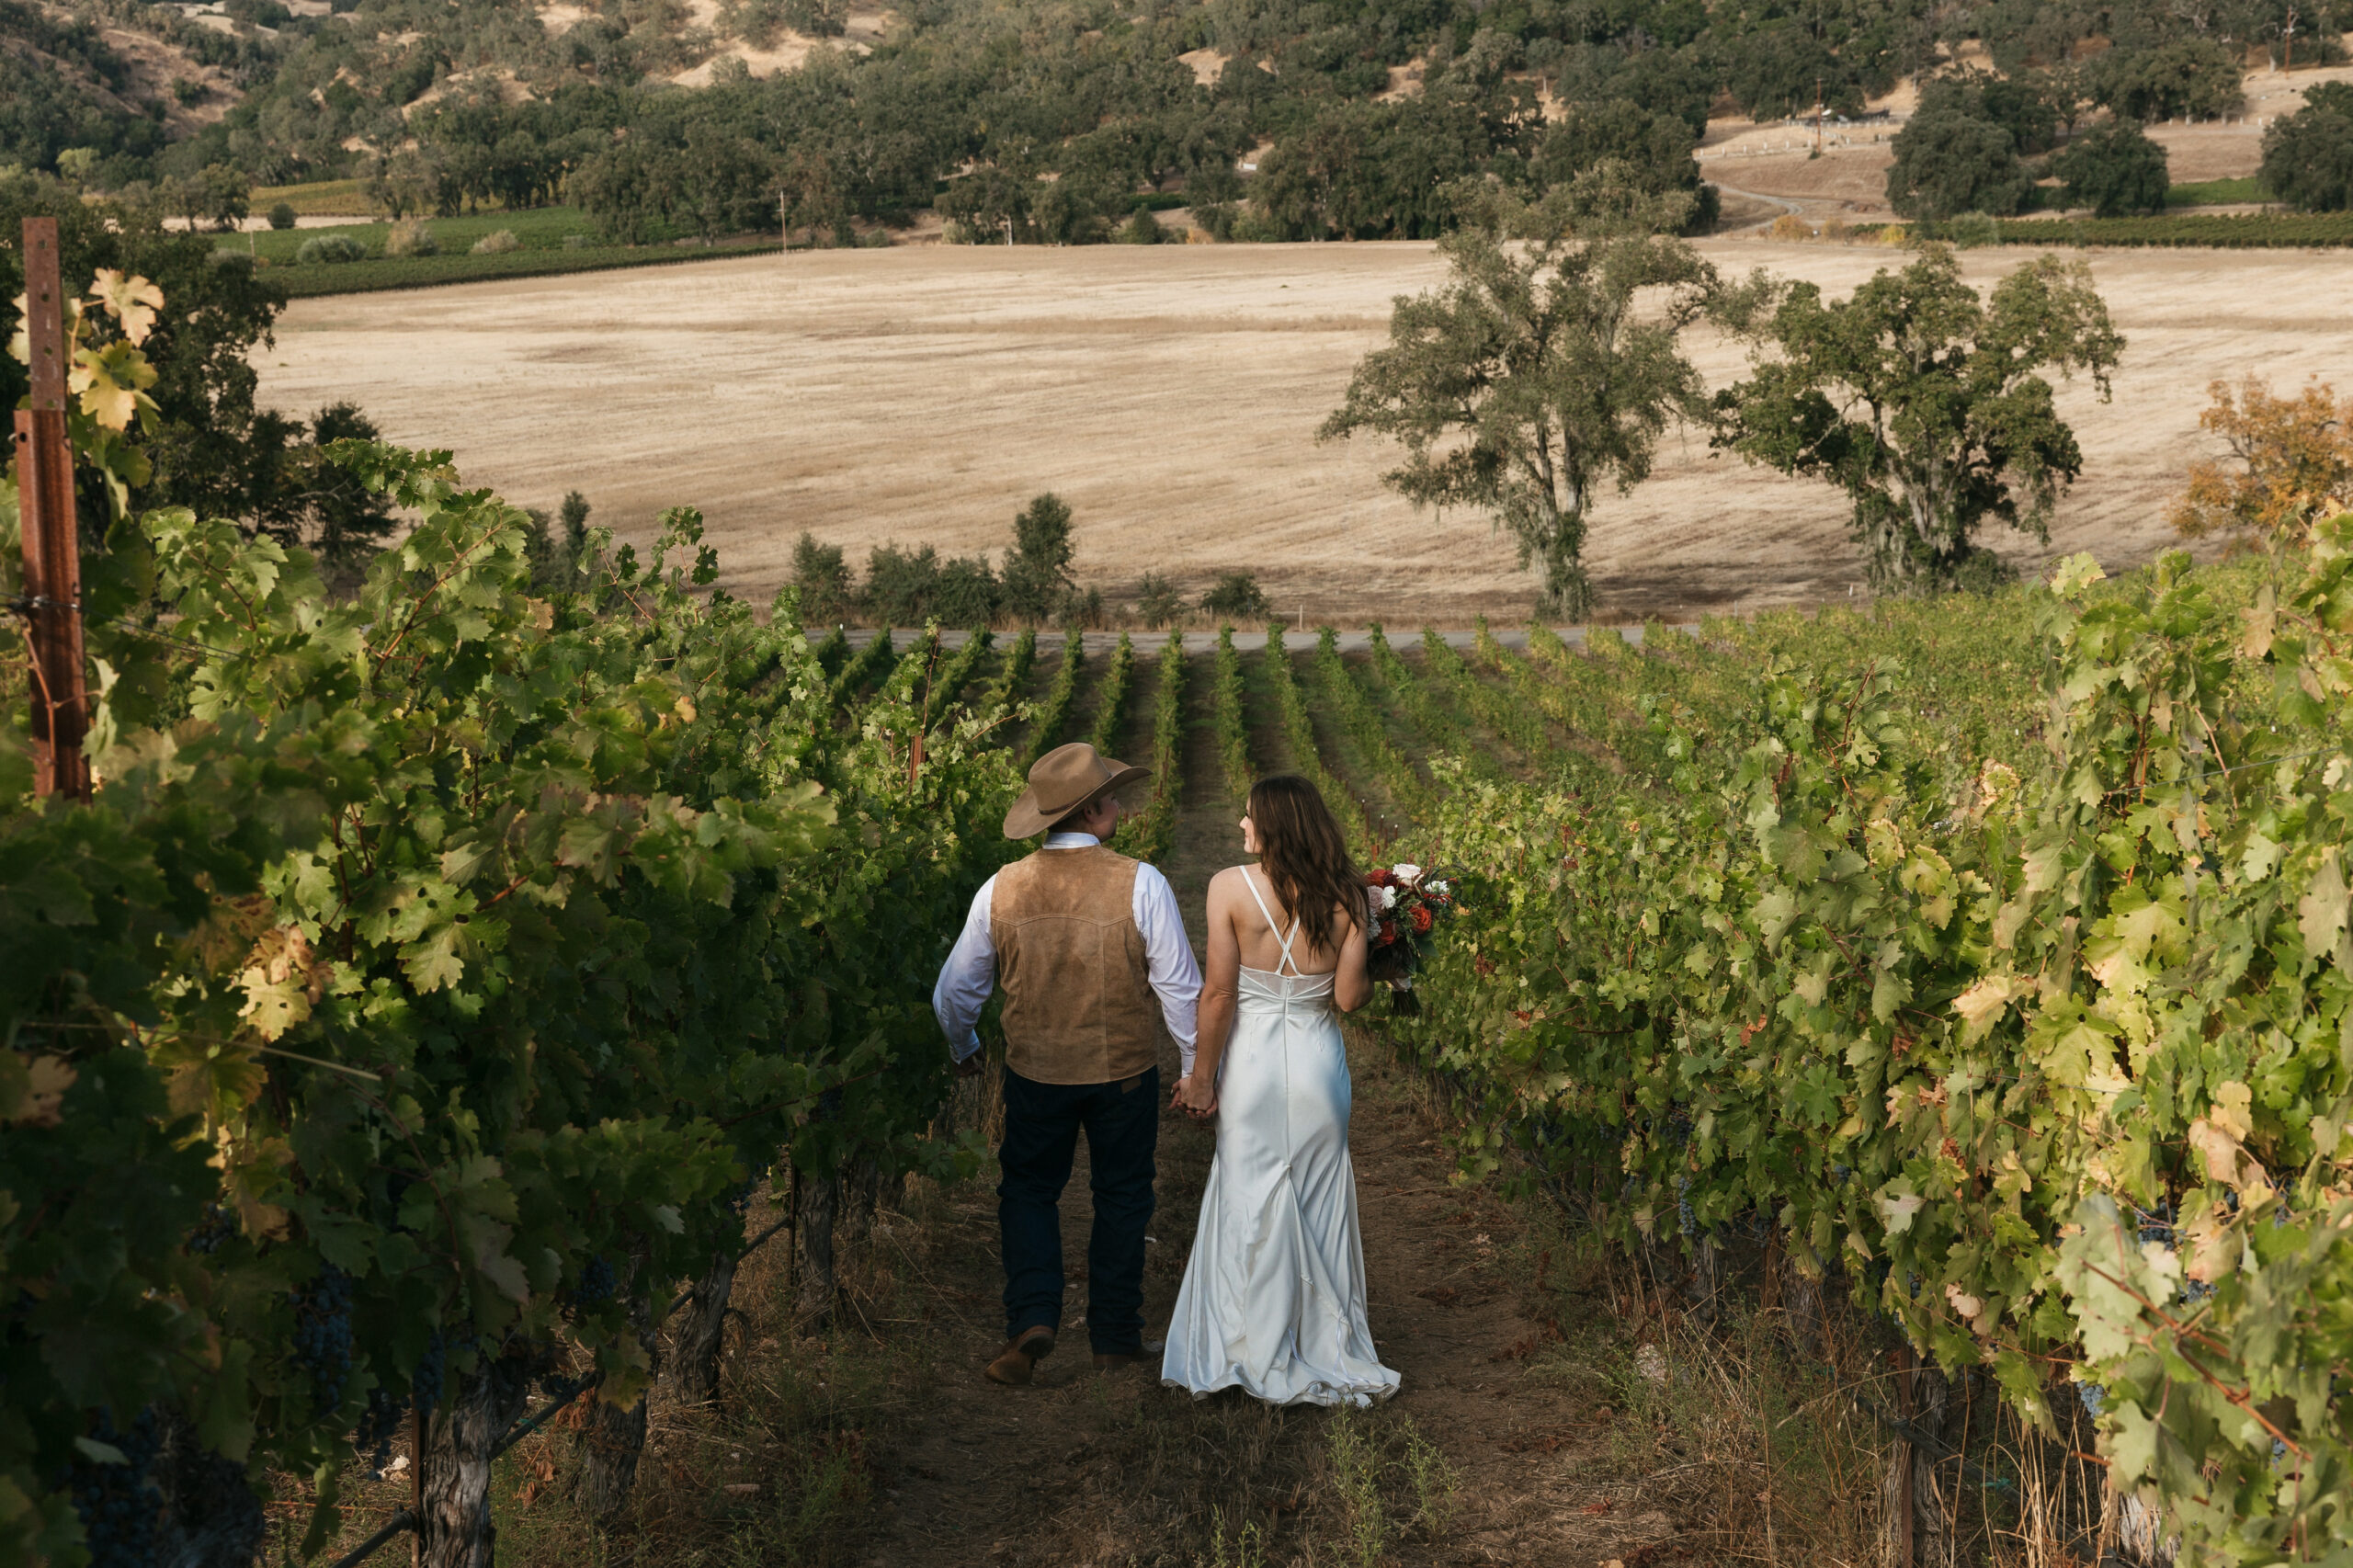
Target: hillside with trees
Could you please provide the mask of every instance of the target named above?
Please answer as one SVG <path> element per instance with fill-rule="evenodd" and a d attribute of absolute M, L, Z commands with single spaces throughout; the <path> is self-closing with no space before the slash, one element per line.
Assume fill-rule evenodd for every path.
<path fill-rule="evenodd" d="M 1063 243 L 1157 237 L 1131 213 L 1181 199 L 1218 238 L 1429 237 L 1453 223 L 1436 192 L 1449 178 L 1488 173 L 1536 197 L 1604 158 L 1620 161 L 1649 194 L 1689 193 L 1695 225 L 1714 215 L 1691 151 L 1711 116 L 1843 112 L 1981 51 L 1998 70 L 1932 83 L 1898 150 L 1905 204 L 1918 211 L 2015 211 L 2033 199 L 2036 159 L 2095 118 L 2122 123 L 2231 112 L 2242 67 L 2292 47 L 2300 65 L 2337 58 L 2353 6 L 2235 3 L 1930 6 L 1927 0 L 1700 5 L 1693 1 L 1221 0 L 1125 9 L 1093 0 L 993 6 L 938 0 L 855 17 L 840 0 L 604 0 L 589 6 L 511 0 L 228 0 L 217 11 L 109 0 L 74 12 L 28 0 L 0 5 L 0 65 L 23 90 L 0 93 L 0 160 L 199 219 L 234 219 L 244 187 L 355 178 L 390 216 L 577 202 L 607 240 L 634 242 L 785 226 L 815 243 L 838 243 L 936 209 L 957 238 Z M 202 67 L 159 96 L 110 40 L 139 35 Z M 2123 147 L 2122 168 L 2084 171 L 2080 187 L 2109 210 L 2135 199 L 2147 176 Z"/>

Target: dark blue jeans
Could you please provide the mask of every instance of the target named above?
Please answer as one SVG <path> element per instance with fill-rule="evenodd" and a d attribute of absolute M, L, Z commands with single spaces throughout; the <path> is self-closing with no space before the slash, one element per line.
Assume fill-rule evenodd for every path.
<path fill-rule="evenodd" d="M 1094 1216 L 1089 1249 L 1088 1329 L 1093 1351 L 1099 1354 L 1136 1354 L 1142 1347 L 1142 1277 L 1146 1230 L 1154 1209 L 1154 1162 L 1160 1111 L 1156 1067 L 1120 1083 L 1056 1085 L 1026 1079 L 1008 1068 L 1004 1072 L 1005 1131 L 999 1153 L 1003 1176 L 998 1189 L 1008 1339 L 1038 1325 L 1061 1329 L 1064 1275 L 1059 1202 L 1071 1173 L 1078 1132 L 1084 1127 L 1089 1150 Z"/>

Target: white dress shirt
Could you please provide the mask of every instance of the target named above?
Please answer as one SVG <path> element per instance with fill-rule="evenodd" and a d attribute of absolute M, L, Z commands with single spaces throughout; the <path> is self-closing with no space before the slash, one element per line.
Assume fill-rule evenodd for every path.
<path fill-rule="evenodd" d="M 1156 867 L 1139 864 L 1132 896 L 1132 915 L 1145 947 L 1150 984 L 1158 996 L 1166 1028 L 1178 1047 L 1184 1074 L 1190 1074 L 1195 1054 L 1197 1006 L 1202 980 L 1173 890 Z M 995 986 L 995 960 L 991 920 L 995 876 L 975 893 L 964 927 L 941 971 L 934 992 L 933 1007 L 958 1062 L 968 1060 L 981 1044 L 974 1026 Z M 1050 832 L 1043 846 L 1047 851 L 1097 846 L 1096 835 L 1074 832 Z"/>

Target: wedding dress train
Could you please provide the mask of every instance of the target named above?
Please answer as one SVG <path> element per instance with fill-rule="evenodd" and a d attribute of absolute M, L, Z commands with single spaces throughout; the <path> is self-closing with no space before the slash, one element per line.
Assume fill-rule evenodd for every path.
<path fill-rule="evenodd" d="M 1235 1021 L 1222 1065 L 1215 1156 L 1201 1203 L 1198 1230 L 1167 1337 L 1162 1381 L 1201 1396 L 1233 1386 L 1272 1404 L 1367 1404 L 1396 1392 L 1400 1374 L 1380 1363 L 1368 1325 L 1366 1279 L 1347 1138 L 1351 1089 L 1341 1031 L 1331 1005 L 1334 976 L 1300 974 L 1290 951 L 1300 926 L 1294 919 L 1276 971 L 1240 969 Z M 1275 921 L 1247 869 L 1244 876 L 1272 931 Z"/>

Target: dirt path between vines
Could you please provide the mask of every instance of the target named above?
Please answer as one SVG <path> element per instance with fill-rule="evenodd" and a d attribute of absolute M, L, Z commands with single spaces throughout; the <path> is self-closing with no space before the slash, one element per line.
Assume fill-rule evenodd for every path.
<path fill-rule="evenodd" d="M 1097 1376 L 1089 1364 L 1084 1328 L 1084 1253 L 1090 1215 L 1084 1151 L 1063 1205 L 1072 1287 L 1063 1343 L 1029 1390 L 1000 1389 L 980 1374 L 1002 1337 L 993 1173 L 938 1193 L 902 1278 L 926 1321 L 934 1369 L 900 1440 L 878 1456 L 882 1518 L 870 1546 L 848 1560 L 887 1568 L 1002 1565 L 1327 1563 L 1592 1565 L 1678 1554 L 1665 1515 L 1642 1512 L 1607 1462 L 1608 1397 L 1555 1323 L 1601 1320 L 1603 1302 L 1579 1312 L 1542 1245 L 1490 1191 L 1450 1185 L 1451 1164 L 1418 1080 L 1396 1068 L 1372 1029 L 1350 1031 L 1357 1091 L 1352 1135 L 1376 1344 L 1404 1379 L 1398 1398 L 1363 1415 L 1265 1408 L 1235 1392 L 1197 1402 L 1157 1384 L 1156 1369 Z M 1146 1278 L 1147 1333 L 1165 1329 L 1189 1247 L 1213 1142 L 1211 1132 L 1171 1114 L 1163 1119 L 1158 1200 Z M 1188 795 L 1166 870 L 1197 926 L 1208 876 L 1237 857 L 1233 820 L 1205 722 L 1188 733 Z M 1459 1480 L 1454 1489 L 1412 1478 L 1416 1442 L 1436 1449 Z M 1358 1437 L 1374 1459 L 1352 1471 L 1347 1446 Z M 1138 736 L 1150 722 L 1150 699 L 1138 703 Z M 1381 1518 L 1367 1528 L 1373 1494 Z"/>

